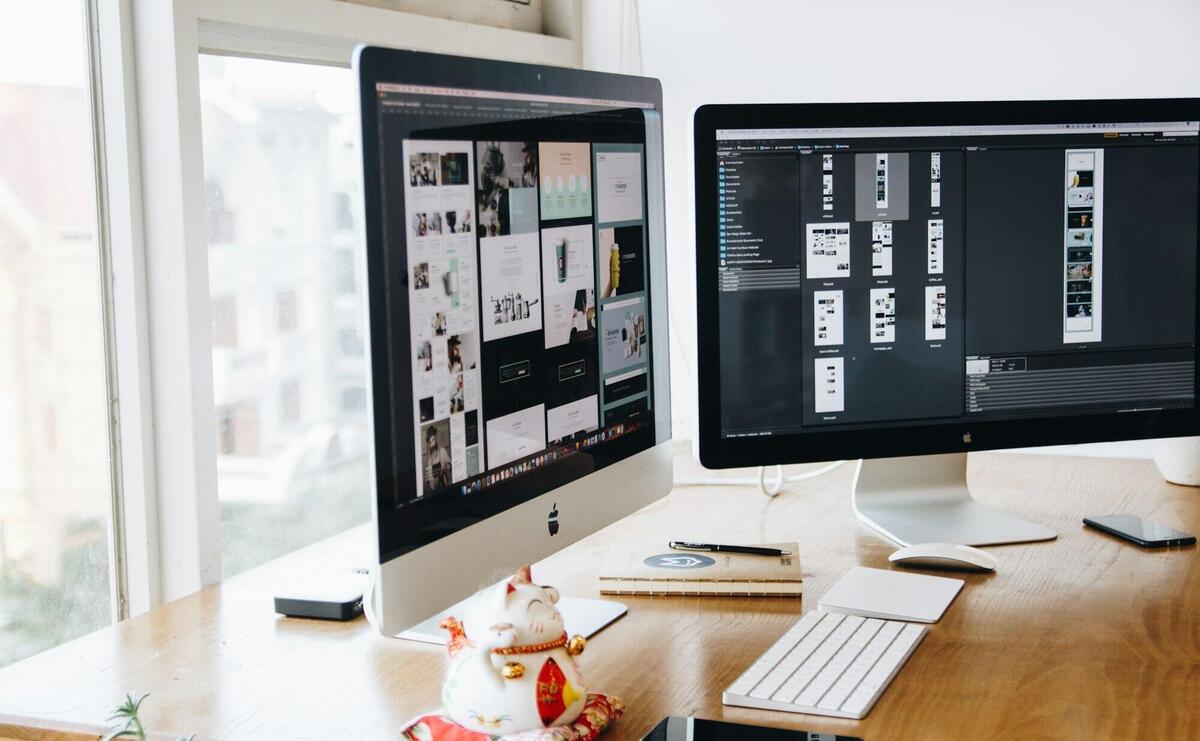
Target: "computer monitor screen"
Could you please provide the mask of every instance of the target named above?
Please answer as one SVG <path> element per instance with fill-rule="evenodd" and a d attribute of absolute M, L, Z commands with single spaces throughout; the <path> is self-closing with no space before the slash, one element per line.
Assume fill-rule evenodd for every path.
<path fill-rule="evenodd" d="M 658 121 L 652 103 L 379 81 L 374 84 L 377 142 L 372 142 L 379 186 L 377 233 L 367 242 L 377 494 L 381 560 L 385 561 L 655 445 L 649 277 L 646 131 Z"/>
<path fill-rule="evenodd" d="M 1197 120 L 1107 120 L 1032 123 L 938 122 L 886 125 L 877 125 L 806 125 L 803 115 L 791 126 L 713 126 L 707 172 L 696 173 L 712 202 L 697 218 L 710 218 L 716 255 L 700 286 L 715 295 L 718 333 L 709 340 L 719 397 L 711 417 L 717 439 L 837 433 L 913 431 L 932 426 L 959 430 L 970 444 L 970 431 L 996 421 L 1032 440 L 1040 434 L 1029 420 L 1119 415 L 1194 408 L 1196 394 L 1197 262 L 1200 155 Z M 1057 436 L 1063 442 L 1097 433 L 1082 429 Z M 992 446 L 1020 441 L 992 436 Z"/>

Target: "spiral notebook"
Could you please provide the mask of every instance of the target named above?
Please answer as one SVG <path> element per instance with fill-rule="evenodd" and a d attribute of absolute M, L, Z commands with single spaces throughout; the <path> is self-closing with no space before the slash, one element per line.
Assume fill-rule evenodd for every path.
<path fill-rule="evenodd" d="M 614 548 L 604 555 L 607 574 L 599 577 L 599 589 L 602 594 L 617 595 L 652 595 L 800 597 L 802 593 L 802 576 L 797 543 L 739 544 L 758 545 L 787 551 L 789 555 L 774 557 L 756 555 L 669 550 L 665 548 L 650 552 L 629 548 Z"/>

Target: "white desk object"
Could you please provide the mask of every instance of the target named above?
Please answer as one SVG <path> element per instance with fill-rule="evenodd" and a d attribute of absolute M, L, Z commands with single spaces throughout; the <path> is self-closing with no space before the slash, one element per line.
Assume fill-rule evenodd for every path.
<path fill-rule="evenodd" d="M 824 611 L 884 619 L 930 623 L 937 622 L 963 585 L 964 580 L 862 567 L 853 567 L 819 600 L 819 607 Z"/>

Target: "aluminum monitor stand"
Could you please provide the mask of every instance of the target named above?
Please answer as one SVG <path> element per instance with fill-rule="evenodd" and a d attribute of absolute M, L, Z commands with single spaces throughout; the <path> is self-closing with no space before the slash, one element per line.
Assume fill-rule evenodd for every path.
<path fill-rule="evenodd" d="M 1049 540 L 1057 537 L 1056 531 L 975 502 L 967 487 L 967 453 L 948 454 L 866 460 L 858 460 L 852 490 L 852 505 L 857 518 L 902 546 L 931 542 L 941 542 L 978 546 Z"/>

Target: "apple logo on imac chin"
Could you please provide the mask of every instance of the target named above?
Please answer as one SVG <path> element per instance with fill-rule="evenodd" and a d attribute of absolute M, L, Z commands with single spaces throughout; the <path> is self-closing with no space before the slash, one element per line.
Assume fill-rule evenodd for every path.
<path fill-rule="evenodd" d="M 549 535 L 553 537 L 559 532 L 559 525 L 557 505 L 555 502 L 553 508 L 548 516 L 547 525 Z"/>

